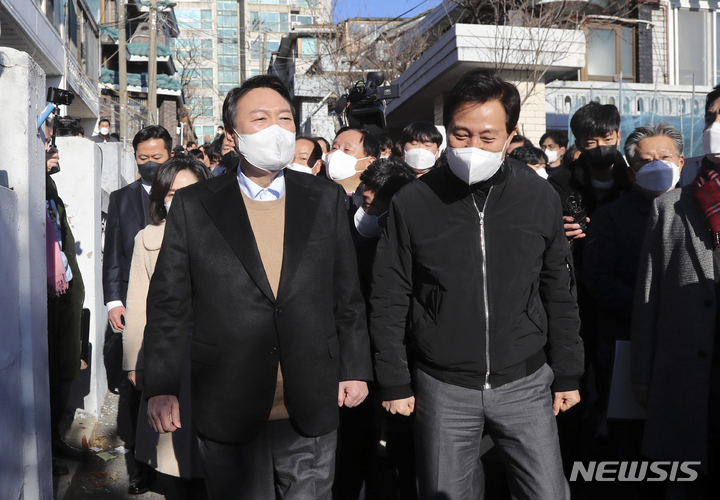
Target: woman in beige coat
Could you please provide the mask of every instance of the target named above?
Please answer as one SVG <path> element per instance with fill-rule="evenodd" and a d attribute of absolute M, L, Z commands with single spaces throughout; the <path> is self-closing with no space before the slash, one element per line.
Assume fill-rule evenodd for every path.
<path fill-rule="evenodd" d="M 150 218 L 152 223 L 136 235 L 128 287 L 126 323 L 123 333 L 123 369 L 129 372 L 128 377 L 138 389 L 143 390 L 143 336 L 146 320 L 146 302 L 149 286 L 164 236 L 165 220 L 175 192 L 179 189 L 210 177 L 205 165 L 194 159 L 186 156 L 176 156 L 162 165 L 155 176 L 150 193 Z M 147 403 L 143 398 L 138 419 L 135 454 L 137 459 L 148 464 L 161 473 L 185 479 L 202 476 L 202 470 L 197 451 L 196 438 L 192 423 L 190 406 L 186 404 L 180 407 L 182 427 L 173 433 L 159 434 L 153 431 L 147 418 Z M 181 380 L 181 401 L 190 402 L 190 363 L 189 342 Z M 191 335 L 191 324 L 187 335 Z"/>

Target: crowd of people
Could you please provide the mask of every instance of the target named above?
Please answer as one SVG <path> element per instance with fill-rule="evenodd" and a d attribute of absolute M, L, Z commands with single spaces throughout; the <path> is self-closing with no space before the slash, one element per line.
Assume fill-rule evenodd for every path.
<path fill-rule="evenodd" d="M 660 485 L 665 498 L 710 498 L 719 474 L 720 350 L 713 347 L 718 334 L 720 266 L 720 85 L 707 95 L 702 167 L 691 185 L 678 186 L 684 162 L 682 134 L 665 122 L 640 126 L 627 137 L 622 151 L 618 108 L 591 101 L 572 116 L 573 145 L 564 131 L 547 130 L 537 146 L 517 133 L 521 102 L 517 88 L 492 71 L 467 72 L 444 98 L 443 128 L 419 120 L 406 126 L 396 140 L 355 127 L 341 127 L 333 139 L 296 135 L 295 111 L 287 90 L 274 75 L 255 76 L 227 94 L 217 138 L 173 148 L 170 134 L 160 126 L 147 126 L 132 139 L 140 178 L 110 195 L 103 259 L 103 288 L 110 326 L 123 334 L 123 368 L 134 388 L 130 403 L 136 439 L 132 449 L 136 464 L 129 493 L 144 494 L 160 476 L 174 483 L 178 498 L 247 499 L 476 499 L 499 477 L 511 498 L 570 499 L 569 469 L 586 455 L 588 425 L 594 442 L 621 441 L 622 459 L 697 462 L 698 481 Z M 49 174 L 58 152 L 48 151 L 48 237 L 49 339 L 69 341 L 75 357 L 53 363 L 53 341 L 50 350 L 54 408 L 62 408 L 61 381 L 71 380 L 84 362 L 77 331 L 83 291 L 63 206 Z M 633 392 L 647 414 L 644 422 L 607 419 L 617 341 L 631 341 Z M 53 451 L 79 455 L 58 437 L 54 420 Z M 501 463 L 500 477 L 486 472 Z"/>

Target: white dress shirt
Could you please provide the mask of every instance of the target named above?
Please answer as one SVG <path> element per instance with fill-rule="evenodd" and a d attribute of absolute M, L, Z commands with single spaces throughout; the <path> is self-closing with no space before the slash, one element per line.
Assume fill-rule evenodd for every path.
<path fill-rule="evenodd" d="M 263 188 L 244 175 L 241 168 L 238 168 L 238 180 L 241 189 L 246 196 L 253 200 L 260 201 L 271 201 L 280 199 L 284 195 L 285 187 L 284 172 L 280 171 L 278 175 L 267 188 Z"/>

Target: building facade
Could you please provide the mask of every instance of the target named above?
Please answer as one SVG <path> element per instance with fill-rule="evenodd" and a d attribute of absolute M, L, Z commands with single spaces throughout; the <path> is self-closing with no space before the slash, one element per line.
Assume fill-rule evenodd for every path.
<path fill-rule="evenodd" d="M 79 118 L 86 131 L 93 130 L 99 113 L 99 103 L 97 84 L 100 74 L 100 28 L 86 0 L 69 0 L 65 2 L 49 0 L 0 0 L 0 46 L 12 48 L 29 53 L 45 72 L 47 87 L 57 87 L 72 91 L 76 98 L 70 106 L 62 106 L 60 112 L 63 116 L 67 115 Z"/>
<path fill-rule="evenodd" d="M 222 124 L 221 109 L 226 93 L 248 78 L 266 72 L 273 53 L 279 49 L 282 37 L 297 27 L 327 22 L 331 19 L 331 8 L 329 0 L 235 0 L 193 1 L 178 0 L 175 10 L 181 35 L 173 43 L 174 56 L 178 65 L 176 77 L 181 81 L 187 102 L 187 113 L 196 138 L 202 142 L 206 136 L 214 137 L 217 126 Z"/>

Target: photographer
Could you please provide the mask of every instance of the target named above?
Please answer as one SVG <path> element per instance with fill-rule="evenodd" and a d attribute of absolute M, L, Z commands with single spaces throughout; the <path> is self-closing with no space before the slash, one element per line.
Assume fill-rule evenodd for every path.
<path fill-rule="evenodd" d="M 81 360 L 82 343 L 81 316 L 84 299 L 84 285 L 77 263 L 74 238 L 68 222 L 64 204 L 58 193 L 56 185 L 50 176 L 58 171 L 59 154 L 57 149 L 49 145 L 52 134 L 52 116 L 46 122 L 46 227 L 48 295 L 48 352 L 49 372 L 53 475 L 64 475 L 69 473 L 68 468 L 54 457 L 80 458 L 85 455 L 84 450 L 69 445 L 62 439 L 59 427 L 68 402 L 71 382 L 79 379 L 80 369 L 87 367 L 86 360 Z"/>

